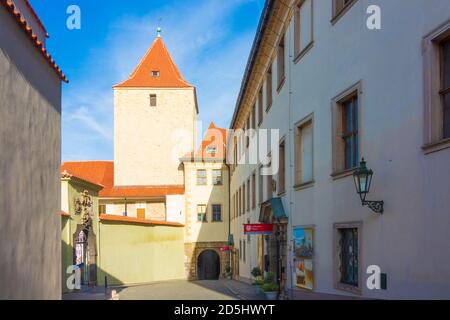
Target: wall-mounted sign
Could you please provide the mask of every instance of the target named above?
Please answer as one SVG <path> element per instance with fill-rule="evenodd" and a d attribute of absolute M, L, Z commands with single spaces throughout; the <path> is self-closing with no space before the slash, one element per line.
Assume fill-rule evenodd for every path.
<path fill-rule="evenodd" d="M 227 251 L 231 251 L 231 247 L 229 246 L 222 246 L 221 248 L 220 246 L 220 251 L 223 252 Z"/>
<path fill-rule="evenodd" d="M 244 224 L 244 234 L 248 235 L 253 234 L 272 234 L 273 232 L 273 224 Z"/>

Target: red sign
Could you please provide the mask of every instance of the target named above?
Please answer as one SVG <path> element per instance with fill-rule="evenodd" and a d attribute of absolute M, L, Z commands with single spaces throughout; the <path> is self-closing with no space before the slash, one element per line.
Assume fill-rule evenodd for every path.
<path fill-rule="evenodd" d="M 220 246 L 220 251 L 223 252 L 227 251 L 231 251 L 231 247 L 229 246 L 222 246 L 221 248 Z"/>
<path fill-rule="evenodd" d="M 244 233 L 247 234 L 271 234 L 273 231 L 273 224 L 244 224 Z"/>

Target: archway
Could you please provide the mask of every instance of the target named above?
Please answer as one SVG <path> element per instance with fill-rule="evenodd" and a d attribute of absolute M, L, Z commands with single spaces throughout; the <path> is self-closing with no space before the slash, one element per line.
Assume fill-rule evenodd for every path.
<path fill-rule="evenodd" d="M 205 250 L 198 256 L 197 265 L 197 280 L 218 280 L 220 275 L 220 258 L 218 254 L 213 250 Z"/>

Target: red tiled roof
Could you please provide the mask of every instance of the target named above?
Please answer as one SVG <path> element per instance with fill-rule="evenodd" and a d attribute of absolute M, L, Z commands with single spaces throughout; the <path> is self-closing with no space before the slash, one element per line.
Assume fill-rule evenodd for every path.
<path fill-rule="evenodd" d="M 174 185 L 166 186 L 162 185 L 156 186 L 114 186 L 114 163 L 111 161 L 87 161 L 85 162 L 64 162 L 61 167 L 61 172 L 65 171 L 68 173 L 86 181 L 100 185 L 104 187 L 99 193 L 99 196 L 103 198 L 122 198 L 145 197 L 158 197 L 162 196 L 184 194 L 184 185 Z"/>
<path fill-rule="evenodd" d="M 226 157 L 226 148 L 227 130 L 223 128 L 219 128 L 212 122 L 207 130 L 200 146 L 196 152 L 193 157 L 191 152 L 183 157 L 185 159 L 193 158 L 199 160 L 224 160 Z M 217 151 L 213 153 L 210 152 L 214 149 Z"/>
<path fill-rule="evenodd" d="M 62 81 L 68 83 L 68 80 L 49 53 L 47 51 L 45 47 L 43 42 L 39 41 L 36 35 L 23 16 L 19 11 L 11 0 L 0 0 L 0 2 L 15 19 L 18 24 L 25 33 L 26 33 L 30 40 L 34 45 L 40 52 Z"/>
<path fill-rule="evenodd" d="M 23 0 L 25 1 L 25 5 L 27 6 L 39 25 L 45 33 L 47 38 L 49 37 L 49 35 L 45 27 L 40 19 L 31 5 L 28 0 Z"/>
<path fill-rule="evenodd" d="M 194 87 L 187 82 L 186 82 L 172 59 L 161 37 L 157 37 L 139 64 L 135 69 L 128 79 L 113 87 L 140 87 L 163 88 L 181 88 Z M 159 72 L 159 76 L 152 76 L 153 71 Z"/>
<path fill-rule="evenodd" d="M 123 216 L 111 215 L 102 214 L 101 213 L 100 218 L 102 221 L 121 222 L 139 224 L 150 225 L 169 226 L 180 227 L 184 227 L 184 224 L 179 223 L 175 222 L 161 221 L 152 220 L 140 219 L 132 217 Z"/>

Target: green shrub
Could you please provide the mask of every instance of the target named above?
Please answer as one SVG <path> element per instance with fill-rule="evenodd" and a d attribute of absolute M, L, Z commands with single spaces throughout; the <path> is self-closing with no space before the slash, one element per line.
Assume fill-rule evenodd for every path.
<path fill-rule="evenodd" d="M 231 273 L 231 267 L 230 266 L 226 266 L 225 269 L 225 273 L 228 273 L 226 274 Z"/>
<path fill-rule="evenodd" d="M 253 281 L 253 285 L 257 285 L 262 286 L 264 284 L 264 280 L 262 279 L 256 279 Z"/>
<path fill-rule="evenodd" d="M 258 267 L 256 267 L 252 269 L 251 273 L 254 278 L 257 278 L 262 276 L 262 273 L 260 268 Z"/>
<path fill-rule="evenodd" d="M 271 283 L 264 283 L 261 288 L 264 292 L 277 292 L 278 290 L 279 289 L 277 284 L 273 282 Z"/>

